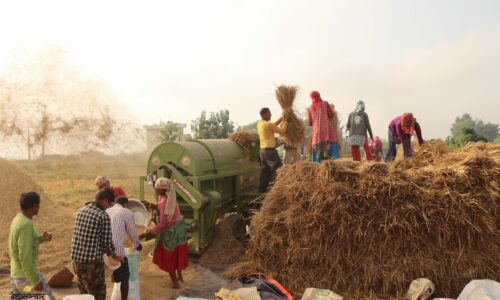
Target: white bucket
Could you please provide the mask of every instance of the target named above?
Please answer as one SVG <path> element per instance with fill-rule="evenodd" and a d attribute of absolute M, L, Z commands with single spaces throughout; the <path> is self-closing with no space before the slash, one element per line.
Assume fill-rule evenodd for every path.
<path fill-rule="evenodd" d="M 128 300 L 141 300 L 140 293 L 140 289 L 138 273 L 139 255 L 139 251 L 132 248 L 125 248 L 125 254 L 128 260 L 129 269 L 130 273 L 129 286 Z M 121 300 L 120 283 L 115 283 L 113 289 L 111 296 L 111 300 Z"/>

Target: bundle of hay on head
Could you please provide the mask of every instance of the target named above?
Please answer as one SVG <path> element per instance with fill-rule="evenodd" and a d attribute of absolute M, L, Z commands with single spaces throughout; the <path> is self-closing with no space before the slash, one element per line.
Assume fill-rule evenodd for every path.
<path fill-rule="evenodd" d="M 293 106 L 294 101 L 296 94 L 298 90 L 298 86 L 281 85 L 276 88 L 275 94 L 278 101 L 280 105 L 283 110 L 283 118 L 288 124 L 287 128 L 283 136 L 286 144 L 292 147 L 299 148 L 304 142 L 305 132 L 305 128 L 303 122 L 295 113 Z"/>

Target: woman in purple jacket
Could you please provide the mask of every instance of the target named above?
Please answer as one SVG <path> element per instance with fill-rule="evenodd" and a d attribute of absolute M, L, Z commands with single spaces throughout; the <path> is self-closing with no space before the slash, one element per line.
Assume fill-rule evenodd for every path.
<path fill-rule="evenodd" d="M 389 133 L 388 137 L 389 143 L 389 148 L 385 160 L 386 162 L 394 160 L 397 154 L 396 144 L 403 144 L 404 156 L 407 157 L 411 156 L 412 152 L 411 143 L 411 138 L 415 133 L 418 139 L 419 145 L 423 145 L 423 140 L 420 126 L 414 117 L 412 113 L 404 113 L 404 114 L 393 119 L 389 125 Z"/>

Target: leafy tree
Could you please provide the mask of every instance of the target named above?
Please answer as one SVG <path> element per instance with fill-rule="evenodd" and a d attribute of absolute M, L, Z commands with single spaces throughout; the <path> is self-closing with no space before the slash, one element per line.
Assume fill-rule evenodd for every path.
<path fill-rule="evenodd" d="M 475 132 L 474 128 L 469 127 L 465 127 L 461 129 L 461 133 L 459 135 L 452 137 L 448 137 L 446 140 L 447 143 L 454 146 L 458 147 L 462 147 L 466 145 L 467 143 L 472 142 L 488 142 L 487 138 L 483 137 L 485 136 L 480 135 Z"/>
<path fill-rule="evenodd" d="M 488 123 L 483 123 L 483 121 L 479 120 L 476 125 L 475 129 L 478 134 L 483 136 L 488 139 L 488 141 L 492 142 L 496 140 L 496 139 L 500 137 L 499 130 L 499 126 L 498 124 Z"/>
<path fill-rule="evenodd" d="M 167 121 L 164 126 L 160 130 L 160 141 L 163 143 L 168 142 L 172 142 L 178 140 L 179 140 L 179 134 L 177 126 L 174 122 L 170 121 Z"/>
<path fill-rule="evenodd" d="M 234 124 L 229 118 L 229 110 L 222 110 L 217 113 L 211 112 L 207 119 L 207 112 L 202 110 L 200 117 L 192 121 L 191 125 L 191 129 L 194 135 L 194 139 L 223 139 L 227 138 L 230 133 L 234 131 Z"/>
<path fill-rule="evenodd" d="M 491 123 L 485 123 L 481 120 L 474 120 L 471 115 L 466 113 L 461 116 L 456 118 L 454 123 L 451 128 L 451 134 L 452 134 L 451 138 L 456 138 L 462 134 L 462 129 L 467 128 L 472 128 L 476 133 L 485 137 L 488 141 L 492 142 L 500 136 L 499 131 L 499 125 Z"/>

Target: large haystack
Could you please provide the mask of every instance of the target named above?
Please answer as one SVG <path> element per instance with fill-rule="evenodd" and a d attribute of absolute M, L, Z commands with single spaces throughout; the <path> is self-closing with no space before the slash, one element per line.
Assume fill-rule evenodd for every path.
<path fill-rule="evenodd" d="M 301 293 L 308 287 L 328 288 L 346 296 L 360 290 L 365 293 L 402 294 L 414 278 L 427 277 L 436 284 L 438 295 L 455 297 L 469 280 L 481 278 L 500 280 L 500 246 L 498 205 L 500 192 L 499 146 L 480 144 L 470 145 L 460 150 L 452 151 L 439 141 L 424 144 L 412 158 L 391 164 L 342 162 L 325 161 L 322 165 L 306 162 L 281 168 L 277 181 L 265 199 L 261 210 L 254 218 L 251 225 L 252 237 L 245 261 L 231 270 L 228 275 L 236 277 L 246 273 L 257 271 L 272 275 L 295 293 Z"/>

